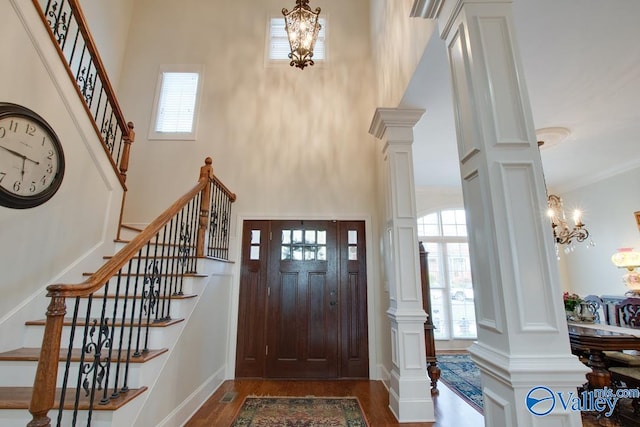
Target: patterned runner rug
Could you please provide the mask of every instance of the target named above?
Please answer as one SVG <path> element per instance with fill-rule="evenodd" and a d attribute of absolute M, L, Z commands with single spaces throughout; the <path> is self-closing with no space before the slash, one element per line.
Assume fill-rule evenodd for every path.
<path fill-rule="evenodd" d="M 446 384 L 451 389 L 481 413 L 483 402 L 480 376 L 480 372 L 476 365 L 472 362 L 469 354 L 437 354 L 437 364 L 441 371 L 441 375 L 440 380 Z"/>
<path fill-rule="evenodd" d="M 237 416 L 231 427 L 361 427 L 368 427 L 368 426 L 358 399 L 354 397 L 331 398 L 319 397 L 247 397 L 243 403 Z"/>

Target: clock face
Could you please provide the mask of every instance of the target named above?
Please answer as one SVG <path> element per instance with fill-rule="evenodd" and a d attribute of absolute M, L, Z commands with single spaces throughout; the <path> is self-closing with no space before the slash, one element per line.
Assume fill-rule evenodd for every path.
<path fill-rule="evenodd" d="M 19 209 L 35 207 L 47 201 L 53 196 L 60 186 L 64 172 L 64 157 L 61 145 L 53 129 L 39 116 L 31 110 L 14 104 L 0 103 L 0 205 Z"/>

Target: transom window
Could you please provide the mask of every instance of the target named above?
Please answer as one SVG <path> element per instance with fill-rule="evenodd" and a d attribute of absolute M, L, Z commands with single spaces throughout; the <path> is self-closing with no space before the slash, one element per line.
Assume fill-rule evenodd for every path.
<path fill-rule="evenodd" d="M 278 18 L 271 18 L 269 28 L 268 38 L 269 42 L 268 51 L 268 58 L 269 62 L 289 62 L 290 60 L 288 56 L 291 51 L 285 27 L 285 20 L 283 16 Z M 321 28 L 318 35 L 314 49 L 313 60 L 318 63 L 326 60 L 326 18 L 318 18 Z"/>
<path fill-rule="evenodd" d="M 435 329 L 435 338 L 440 340 L 457 339 L 475 339 L 477 335 L 475 319 L 474 298 L 470 266 L 465 213 L 464 209 L 453 209 L 437 211 L 419 218 L 417 222 L 419 238 L 423 243 L 428 254 L 428 259 L 432 312 Z"/>

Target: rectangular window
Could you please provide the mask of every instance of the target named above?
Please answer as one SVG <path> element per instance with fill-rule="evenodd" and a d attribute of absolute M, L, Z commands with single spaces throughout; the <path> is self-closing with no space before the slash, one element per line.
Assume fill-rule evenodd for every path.
<path fill-rule="evenodd" d="M 203 67 L 198 65 L 176 65 L 168 66 L 161 66 L 156 89 L 153 116 L 148 139 L 177 140 L 195 140 L 199 99 L 203 76 Z"/>
<path fill-rule="evenodd" d="M 268 62 L 275 63 L 285 62 L 288 64 L 290 60 L 288 55 L 291 51 L 285 27 L 285 20 L 282 16 L 281 18 L 271 18 L 269 26 L 268 37 L 269 44 L 267 51 Z M 318 20 L 321 26 L 314 49 L 313 61 L 317 62 L 321 62 L 326 60 L 326 18 L 319 18 Z"/>

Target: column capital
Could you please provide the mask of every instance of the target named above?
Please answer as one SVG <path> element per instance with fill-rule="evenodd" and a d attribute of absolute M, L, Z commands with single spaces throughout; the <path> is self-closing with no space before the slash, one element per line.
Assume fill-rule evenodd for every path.
<path fill-rule="evenodd" d="M 377 108 L 370 126 L 369 133 L 381 140 L 385 136 L 387 129 L 392 127 L 401 128 L 413 128 L 423 115 L 425 111 L 424 109 L 387 108 Z"/>

